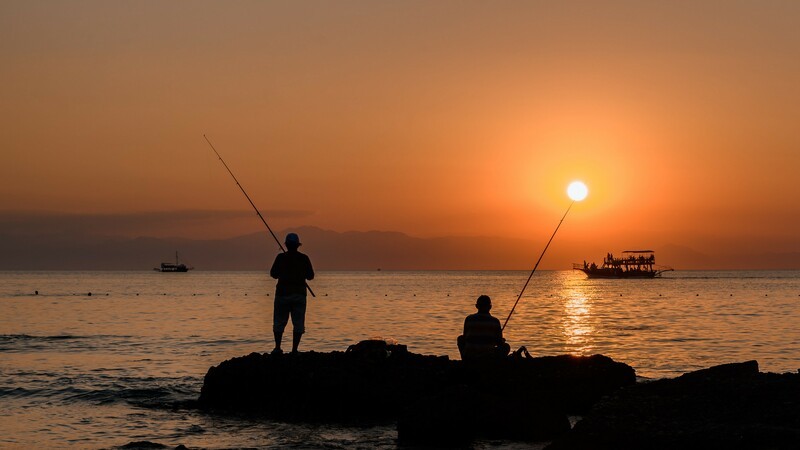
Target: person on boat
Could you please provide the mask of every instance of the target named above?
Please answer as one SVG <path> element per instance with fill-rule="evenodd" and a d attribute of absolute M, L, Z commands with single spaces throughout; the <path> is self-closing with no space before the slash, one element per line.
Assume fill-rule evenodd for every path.
<path fill-rule="evenodd" d="M 499 320 L 490 314 L 492 306 L 490 297 L 486 295 L 480 295 L 476 302 L 477 313 L 467 316 L 464 322 L 464 334 L 458 337 L 457 344 L 463 361 L 490 360 L 500 359 L 508 355 L 510 347 L 502 336 L 502 329 Z"/>
<path fill-rule="evenodd" d="M 298 251 L 300 244 L 299 236 L 295 233 L 288 233 L 285 239 L 286 251 L 277 255 L 270 271 L 271 277 L 277 279 L 274 302 L 273 327 L 275 346 L 273 353 L 278 354 L 283 353 L 281 347 L 283 333 L 290 316 L 293 324 L 293 332 L 292 353 L 297 352 L 302 335 L 305 330 L 304 325 L 307 300 L 306 280 L 312 280 L 314 276 L 314 271 L 310 260 L 308 256 Z"/>

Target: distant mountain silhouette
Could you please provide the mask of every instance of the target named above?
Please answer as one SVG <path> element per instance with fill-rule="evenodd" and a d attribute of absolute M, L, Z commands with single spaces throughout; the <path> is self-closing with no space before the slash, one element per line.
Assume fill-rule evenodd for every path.
<path fill-rule="evenodd" d="M 34 235 L 2 233 L 0 237 L 0 270 L 150 270 L 161 262 L 173 260 L 175 250 L 180 252 L 182 261 L 195 266 L 196 270 L 264 270 L 269 268 L 278 250 L 277 245 L 265 231 L 227 239 L 201 240 L 178 238 L 119 238 L 99 237 L 84 233 L 69 233 Z M 310 254 L 317 270 L 490 270 L 530 270 L 541 252 L 545 241 L 495 237 L 454 237 L 418 238 L 391 231 L 338 232 L 312 227 L 301 227 L 290 230 L 299 234 L 304 245 L 300 250 Z M 755 255 L 711 256 L 677 245 L 653 246 L 659 263 L 679 269 L 800 269 L 800 253 L 767 253 Z M 571 263 L 585 260 L 600 262 L 607 251 L 622 251 L 595 243 L 554 242 L 541 264 L 540 269 L 571 269 Z M 276 233 L 282 237 L 286 232 Z"/>
<path fill-rule="evenodd" d="M 708 268 L 710 267 L 719 268 L 715 259 L 718 259 L 709 255 L 699 252 L 687 247 L 673 244 L 666 244 L 658 249 L 656 253 L 656 259 L 658 263 L 669 266 L 688 270 Z"/>
<path fill-rule="evenodd" d="M 800 269 L 800 252 L 771 252 L 743 254 L 726 254 L 708 255 L 683 246 L 668 244 L 659 248 L 657 252 L 657 259 L 664 264 L 685 270 L 707 269 L 711 268 L 721 270 L 756 269 L 769 269 L 773 270 L 788 269 Z"/>
<path fill-rule="evenodd" d="M 182 261 L 191 264 L 198 270 L 263 270 L 268 268 L 279 250 L 277 245 L 267 233 L 256 233 L 228 239 L 218 240 L 194 240 L 178 238 L 162 238 L 140 237 L 131 239 L 94 237 L 83 234 L 67 234 L 36 236 L 23 236 L 0 235 L 4 250 L 0 256 L 0 270 L 124 270 L 151 269 L 163 261 L 172 261 L 176 249 L 180 252 Z M 422 270 L 519 269 L 530 265 L 534 246 L 532 242 L 516 239 L 502 239 L 485 237 L 469 238 L 458 237 L 425 239 L 412 237 L 402 233 L 377 231 L 340 233 L 313 227 L 299 227 L 291 230 L 299 233 L 304 246 L 300 248 L 311 256 L 316 268 L 324 270 L 391 270 L 418 269 Z"/>

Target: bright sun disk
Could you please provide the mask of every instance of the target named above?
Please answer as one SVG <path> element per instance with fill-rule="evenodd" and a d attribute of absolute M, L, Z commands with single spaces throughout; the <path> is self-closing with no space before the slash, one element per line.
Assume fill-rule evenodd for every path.
<path fill-rule="evenodd" d="M 588 194 L 588 188 L 583 182 L 579 181 L 575 181 L 570 183 L 567 189 L 568 196 L 574 201 L 580 201 L 586 198 Z"/>

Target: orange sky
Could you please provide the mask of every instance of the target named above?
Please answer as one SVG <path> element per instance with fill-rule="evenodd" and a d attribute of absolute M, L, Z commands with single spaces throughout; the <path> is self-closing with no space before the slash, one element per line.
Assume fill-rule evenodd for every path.
<path fill-rule="evenodd" d="M 672 243 L 710 252 L 800 251 L 800 183 L 800 34 L 797 29 L 799 2 L 600 2 L 541 4 L 530 2 L 127 2 L 35 2 L 5 0 L 0 5 L 0 131 L 3 160 L 0 170 L 0 212 L 55 211 L 80 214 L 160 212 L 182 210 L 244 211 L 249 207 L 201 136 L 206 132 L 275 229 L 309 224 L 332 230 L 395 230 L 422 237 L 458 235 L 507 236 L 546 241 L 569 202 L 563 191 L 570 180 L 585 180 L 591 196 L 573 209 L 558 236 L 564 243 L 605 242 L 610 251 Z M 190 235 L 230 236 L 262 229 L 259 221 L 248 218 L 200 224 Z"/>

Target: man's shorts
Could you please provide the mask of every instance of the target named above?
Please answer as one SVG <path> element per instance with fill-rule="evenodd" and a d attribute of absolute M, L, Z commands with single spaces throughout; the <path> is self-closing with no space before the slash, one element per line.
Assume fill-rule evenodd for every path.
<path fill-rule="evenodd" d="M 292 321 L 294 334 L 301 334 L 305 332 L 304 325 L 306 306 L 306 294 L 289 294 L 287 295 L 276 295 L 274 302 L 273 329 L 275 333 L 283 333 L 290 316 Z"/>

